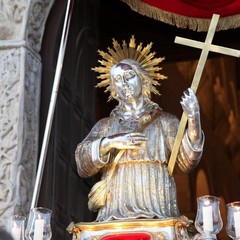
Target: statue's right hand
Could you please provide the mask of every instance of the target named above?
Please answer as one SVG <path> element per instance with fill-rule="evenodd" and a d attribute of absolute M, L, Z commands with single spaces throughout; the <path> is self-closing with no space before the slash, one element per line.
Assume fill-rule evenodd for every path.
<path fill-rule="evenodd" d="M 113 148 L 120 149 L 135 149 L 140 148 L 147 143 L 146 142 L 147 139 L 144 134 L 140 133 L 120 133 L 104 138 L 102 141 L 101 146 L 101 150 L 104 152 L 106 152 Z"/>

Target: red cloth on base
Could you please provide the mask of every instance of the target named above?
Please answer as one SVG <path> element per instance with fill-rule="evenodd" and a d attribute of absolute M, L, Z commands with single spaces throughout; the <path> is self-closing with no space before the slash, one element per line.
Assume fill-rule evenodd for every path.
<path fill-rule="evenodd" d="M 119 234 L 108 236 L 103 237 L 102 240 L 151 240 L 151 239 L 150 235 L 149 235 L 145 233 L 130 233 L 126 234 Z"/>

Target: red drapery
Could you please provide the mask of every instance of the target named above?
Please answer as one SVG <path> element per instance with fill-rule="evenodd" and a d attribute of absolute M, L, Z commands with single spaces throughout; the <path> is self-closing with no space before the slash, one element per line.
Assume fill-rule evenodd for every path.
<path fill-rule="evenodd" d="M 182 28 L 188 28 L 193 30 L 202 31 L 207 31 L 211 18 L 213 14 L 220 14 L 220 19 L 218 25 L 218 30 L 223 30 L 240 27 L 240 0 L 169 0 L 121 0 L 130 6 L 134 10 L 141 14 L 155 19 Z"/>

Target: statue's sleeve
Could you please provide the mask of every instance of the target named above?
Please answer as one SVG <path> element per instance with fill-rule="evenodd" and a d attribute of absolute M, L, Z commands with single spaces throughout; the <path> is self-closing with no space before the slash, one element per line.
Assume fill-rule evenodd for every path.
<path fill-rule="evenodd" d="M 187 132 L 186 130 L 183 138 L 182 141 L 180 148 L 178 157 L 177 162 L 179 170 L 182 172 L 188 173 L 189 172 L 196 167 L 199 162 L 200 161 L 202 156 L 204 143 L 205 139 L 203 131 L 202 132 L 201 142 L 199 142 L 198 146 L 193 147 L 188 136 Z"/>
<path fill-rule="evenodd" d="M 103 122 L 101 121 L 95 125 L 87 136 L 82 142 L 78 144 L 75 153 L 75 157 L 77 168 L 78 173 L 81 177 L 85 178 L 90 177 L 94 175 L 107 163 L 108 159 L 108 155 L 101 157 L 100 154 L 99 150 L 100 144 L 103 138 L 104 138 L 104 134 L 102 129 L 103 127 Z"/>
<path fill-rule="evenodd" d="M 180 171 L 186 173 L 190 172 L 190 171 L 196 167 L 200 160 L 202 156 L 203 149 L 204 143 L 204 134 L 202 131 L 202 137 L 201 141 L 198 146 L 194 148 L 190 141 L 186 130 L 180 146 L 179 152 L 176 163 Z M 167 120 L 166 122 L 167 126 L 167 134 L 164 135 L 167 139 L 167 144 L 168 148 L 172 150 L 177 133 L 179 124 L 179 120 L 174 116 L 170 116 Z"/>

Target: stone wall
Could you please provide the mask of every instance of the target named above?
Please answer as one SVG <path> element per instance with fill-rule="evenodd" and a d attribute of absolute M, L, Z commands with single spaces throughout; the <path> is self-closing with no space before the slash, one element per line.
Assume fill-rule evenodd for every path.
<path fill-rule="evenodd" d="M 27 215 L 30 207 L 38 157 L 38 137 L 39 115 L 40 92 L 41 80 L 41 59 L 39 53 L 46 20 L 54 0 L 34 0 L 30 1 L 24 0 L 17 0 L 13 1 L 9 0 L 1 0 L 0 3 L 0 208 L 0 226 L 4 225 L 5 218 L 14 214 Z"/>

